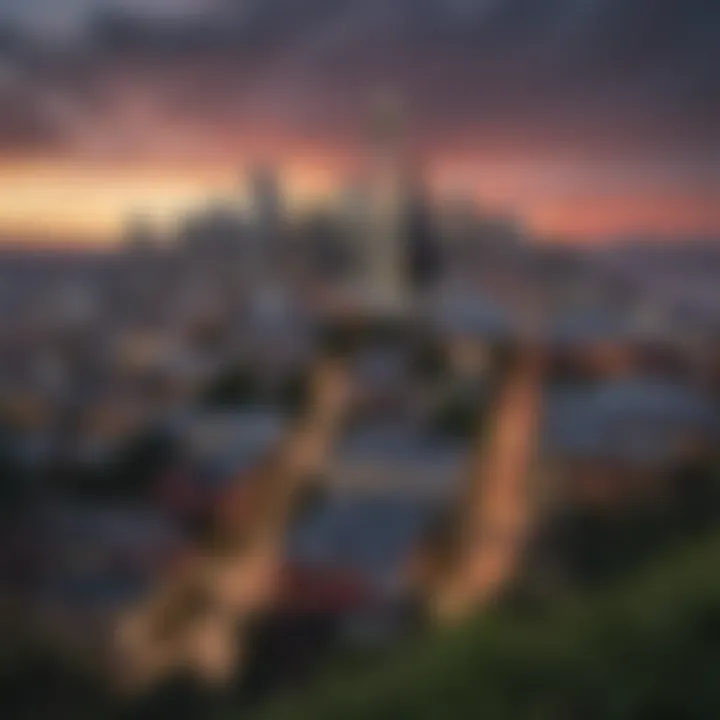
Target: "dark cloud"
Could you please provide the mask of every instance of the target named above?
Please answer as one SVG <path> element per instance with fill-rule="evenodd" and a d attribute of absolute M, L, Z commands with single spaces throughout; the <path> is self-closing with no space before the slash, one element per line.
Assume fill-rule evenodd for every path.
<path fill-rule="evenodd" d="M 704 156 L 720 156 L 720 85 L 715 77 L 720 66 L 720 3 L 712 0 L 219 0 L 207 3 L 207 11 L 155 18 L 105 3 L 89 24 L 84 46 L 88 61 L 80 64 L 60 59 L 67 50 L 47 51 L 54 58 L 40 74 L 44 83 L 104 96 L 136 86 L 156 105 L 156 113 L 198 130 L 266 122 L 300 138 L 351 137 L 376 86 L 392 84 L 406 96 L 419 142 L 428 146 L 516 153 L 537 152 L 592 157 L 609 154 L 616 158 L 661 159 L 687 165 Z M 22 133 L 6 131 L 9 126 L 36 128 L 31 137 L 42 136 L 44 124 L 7 120 L 18 109 L 0 111 L 1 144 L 21 143 Z M 66 63 L 62 74 L 52 68 Z"/>

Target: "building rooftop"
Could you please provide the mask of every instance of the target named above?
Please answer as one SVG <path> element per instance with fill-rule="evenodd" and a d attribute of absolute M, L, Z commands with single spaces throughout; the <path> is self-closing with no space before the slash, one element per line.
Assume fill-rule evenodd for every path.
<path fill-rule="evenodd" d="M 716 439 L 720 432 L 720 414 L 712 402 L 694 389 L 673 383 L 646 379 L 634 379 L 607 383 L 595 388 L 554 391 L 546 399 L 543 432 L 543 441 L 546 449 L 561 456 L 611 459 L 645 463 L 665 461 L 686 437 L 697 434 Z"/>
<path fill-rule="evenodd" d="M 439 511 L 438 503 L 405 498 L 401 496 L 378 498 L 356 498 L 332 496 L 293 529 L 288 538 L 288 553 L 291 560 L 312 567 L 336 568 L 357 573 L 376 589 L 391 591 L 400 578 L 400 574 L 410 555 Z"/>

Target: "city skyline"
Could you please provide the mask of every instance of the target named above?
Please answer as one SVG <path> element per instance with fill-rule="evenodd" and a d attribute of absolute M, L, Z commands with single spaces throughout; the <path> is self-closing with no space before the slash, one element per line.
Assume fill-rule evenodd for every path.
<path fill-rule="evenodd" d="M 719 97 L 713 81 L 719 53 L 720 16 L 716 3 L 689 1 L 554 0 L 543 4 L 521 0 L 409 1 L 235 0 L 28 0 L 10 0 L 0 10 L 0 236 L 89 240 L 115 238 L 125 217 L 139 211 L 173 218 L 208 198 L 237 191 L 237 172 L 259 155 L 282 168 L 293 203 L 326 197 L 347 176 L 362 149 L 363 116 L 377 85 L 390 83 L 408 102 L 412 140 L 430 165 L 433 185 L 449 191 L 459 186 L 491 208 L 515 212 L 538 234 L 585 241 L 640 234 L 677 238 L 718 235 L 720 182 Z"/>

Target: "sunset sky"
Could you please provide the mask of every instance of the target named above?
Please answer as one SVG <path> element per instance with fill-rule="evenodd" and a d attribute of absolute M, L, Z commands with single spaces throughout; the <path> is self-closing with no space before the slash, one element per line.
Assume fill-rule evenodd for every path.
<path fill-rule="evenodd" d="M 274 161 L 282 170 L 294 203 L 325 196 L 340 184 L 362 151 L 364 120 L 377 88 L 392 88 L 403 97 L 408 137 L 425 160 L 438 190 L 462 188 L 488 205 L 516 211 L 538 232 L 583 240 L 648 233 L 674 238 L 720 235 L 720 3 L 716 0 L 0 0 L 0 238 L 52 241 L 112 239 L 127 214 L 142 210 L 168 221 L 209 196 L 241 196 L 240 170 L 257 159 Z"/>

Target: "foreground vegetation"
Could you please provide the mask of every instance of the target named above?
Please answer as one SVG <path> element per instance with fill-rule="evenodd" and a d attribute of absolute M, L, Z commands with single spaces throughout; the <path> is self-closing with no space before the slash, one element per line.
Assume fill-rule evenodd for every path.
<path fill-rule="evenodd" d="M 319 680 L 316 686 L 288 694 L 255 708 L 234 691 L 216 697 L 194 693 L 189 683 L 181 681 L 141 707 L 128 707 L 65 665 L 37 656 L 6 658 L 0 676 L 0 707 L 3 717 L 43 718 L 54 717 L 131 719 L 156 717 L 269 720 L 424 720 L 481 718 L 507 720 L 647 720 L 716 720 L 720 715 L 720 573 L 720 536 L 684 549 L 611 591 L 560 602 L 548 608 L 500 610 L 486 614 L 463 628 L 419 637 L 380 660 L 357 659 Z"/>
<path fill-rule="evenodd" d="M 478 619 L 468 627 L 420 640 L 368 671 L 333 677 L 300 695 L 284 697 L 261 709 L 252 720 L 352 720 L 468 718 L 549 720 L 563 718 L 604 719 L 720 718 L 720 572 L 720 538 L 680 552 L 622 586 L 599 596 L 573 599 L 546 611 L 517 615 L 508 611 Z M 222 720 L 238 716 L 230 712 Z"/>

